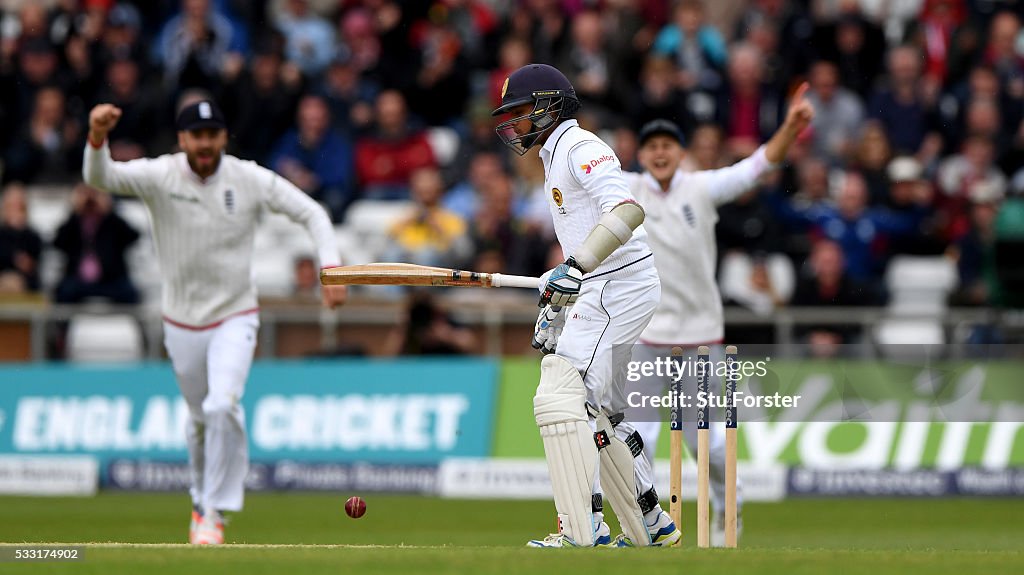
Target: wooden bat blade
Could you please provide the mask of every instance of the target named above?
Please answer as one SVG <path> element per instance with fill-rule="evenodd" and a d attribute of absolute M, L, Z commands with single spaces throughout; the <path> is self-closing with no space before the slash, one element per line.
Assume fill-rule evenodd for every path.
<path fill-rule="evenodd" d="M 331 267 L 323 269 L 320 275 L 322 285 L 381 285 L 426 286 L 479 287 L 491 287 L 491 278 L 489 274 L 401 263 L 375 263 L 371 264 Z"/>

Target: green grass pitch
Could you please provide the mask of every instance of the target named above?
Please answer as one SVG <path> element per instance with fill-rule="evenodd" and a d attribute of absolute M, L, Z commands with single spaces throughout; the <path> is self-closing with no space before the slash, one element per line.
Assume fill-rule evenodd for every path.
<path fill-rule="evenodd" d="M 287 575 L 323 573 L 383 574 L 582 573 L 779 574 L 866 573 L 873 575 L 920 573 L 1024 573 L 1024 499 L 862 500 L 806 499 L 770 504 L 748 503 L 744 512 L 746 530 L 739 550 L 697 550 L 693 542 L 693 504 L 684 508 L 685 545 L 674 549 L 537 550 L 522 547 L 527 539 L 541 537 L 553 527 L 553 507 L 550 502 L 458 501 L 409 496 L 367 495 L 368 513 L 356 521 L 345 516 L 342 505 L 349 494 L 250 494 L 245 512 L 232 516 L 228 531 L 229 545 L 219 548 L 195 548 L 185 545 L 189 505 L 185 495 L 106 493 L 94 498 L 0 498 L 0 540 L 4 545 L 22 543 L 86 543 L 85 560 L 77 563 L 0 563 L 0 573 L 136 573 L 147 575 L 212 572 Z"/>

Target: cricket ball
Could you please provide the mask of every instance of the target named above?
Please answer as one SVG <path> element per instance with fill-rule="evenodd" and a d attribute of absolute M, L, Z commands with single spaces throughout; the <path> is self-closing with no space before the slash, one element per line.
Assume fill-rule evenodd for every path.
<path fill-rule="evenodd" d="M 355 519 L 362 517 L 366 511 L 366 502 L 361 497 L 353 496 L 348 499 L 345 504 L 345 511 L 348 516 Z"/>

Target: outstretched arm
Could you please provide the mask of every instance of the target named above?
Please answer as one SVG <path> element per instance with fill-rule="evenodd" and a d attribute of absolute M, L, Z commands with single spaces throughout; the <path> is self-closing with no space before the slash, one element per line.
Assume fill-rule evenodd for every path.
<path fill-rule="evenodd" d="M 808 87 L 808 83 L 802 83 L 791 100 L 784 123 L 769 140 L 749 157 L 729 167 L 700 173 L 705 180 L 707 189 L 715 205 L 721 205 L 732 200 L 753 188 L 760 176 L 774 166 L 784 161 L 793 142 L 808 127 L 814 116 L 814 108 L 805 97 Z"/>

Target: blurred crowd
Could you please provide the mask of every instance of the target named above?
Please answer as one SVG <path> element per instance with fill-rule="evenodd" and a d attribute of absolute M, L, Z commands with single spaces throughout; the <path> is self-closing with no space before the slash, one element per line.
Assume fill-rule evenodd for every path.
<path fill-rule="evenodd" d="M 636 131 L 646 120 L 672 118 L 687 134 L 687 169 L 718 169 L 750 154 L 778 128 L 791 90 L 806 79 L 817 118 L 791 151 L 790 161 L 755 190 L 722 209 L 718 230 L 723 297 L 764 314 L 779 305 L 878 305 L 888 296 L 883 278 L 889 259 L 901 254 L 949 257 L 959 269 L 955 305 L 1018 306 L 1024 292 L 1015 255 L 1024 235 L 1024 2 L 989 0 L 309 0 L 4 0 L 0 5 L 0 135 L 4 189 L 0 241 L 0 290 L 39 290 L 37 266 L 42 240 L 27 227 L 25 196 L 33 186 L 57 184 L 75 188 L 72 214 L 53 243 L 68 256 L 65 276 L 51 297 L 66 302 L 97 295 L 124 302 L 137 301 L 122 255 L 138 234 L 109 210 L 110 199 L 78 184 L 88 109 L 109 101 L 125 111 L 109 142 L 115 159 L 126 160 L 173 151 L 173 117 L 178 101 L 198 93 L 213 95 L 229 117 L 231 153 L 270 167 L 319 200 L 341 224 L 354 201 L 411 201 L 417 208 L 388 231 L 387 260 L 537 275 L 562 257 L 553 241 L 540 163 L 530 154 L 521 159 L 501 148 L 491 116 L 507 74 L 528 62 L 549 62 L 566 72 L 583 101 L 580 123 L 610 141 L 627 169 L 638 170 Z"/>

